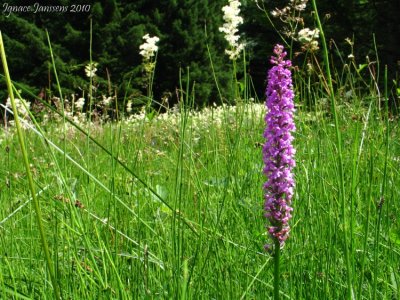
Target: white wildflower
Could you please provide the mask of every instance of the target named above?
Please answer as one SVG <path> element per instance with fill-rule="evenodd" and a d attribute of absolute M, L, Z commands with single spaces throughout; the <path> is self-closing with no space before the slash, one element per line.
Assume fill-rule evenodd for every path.
<path fill-rule="evenodd" d="M 309 61 L 306 66 L 306 69 L 308 74 L 312 74 L 314 70 L 314 67 Z"/>
<path fill-rule="evenodd" d="M 310 42 L 319 38 L 319 30 L 317 29 L 311 30 L 308 28 L 304 28 L 298 32 L 298 40 L 302 43 L 310 43 Z"/>
<path fill-rule="evenodd" d="M 309 0 L 290 0 L 290 2 L 291 6 L 295 9 L 294 10 L 300 11 L 304 11 L 306 7 L 306 5 L 308 1 Z"/>
<path fill-rule="evenodd" d="M 27 115 L 30 108 L 30 102 L 25 101 L 24 99 L 14 98 L 16 108 L 19 113 L 20 114 L 24 116 Z M 12 107 L 11 104 L 11 100 L 8 96 L 6 103 L 6 106 L 10 108 Z"/>
<path fill-rule="evenodd" d="M 286 21 L 290 19 L 290 17 L 289 17 L 291 13 L 291 7 L 289 6 L 287 6 L 282 9 L 274 8 L 276 9 L 272 11 L 271 14 L 274 17 L 280 17 L 281 19 L 282 20 L 286 22 Z"/>
<path fill-rule="evenodd" d="M 344 39 L 346 40 L 345 41 L 352 47 L 354 46 L 354 42 L 349 38 L 348 37 Z"/>
<path fill-rule="evenodd" d="M 110 106 L 111 103 L 113 98 L 111 97 L 107 97 L 103 95 L 103 99 L 102 102 L 104 106 Z"/>
<path fill-rule="evenodd" d="M 229 0 L 229 5 L 223 7 L 222 10 L 224 14 L 223 18 L 225 22 L 222 27 L 219 28 L 220 32 L 225 33 L 225 38 L 228 42 L 231 49 L 225 51 L 230 57 L 231 60 L 235 60 L 240 54 L 240 53 L 244 48 L 245 44 L 238 42 L 240 37 L 241 36 L 237 35 L 238 30 L 238 26 L 243 23 L 243 17 L 239 16 L 240 10 L 240 1 L 234 0 Z"/>
<path fill-rule="evenodd" d="M 234 48 L 231 50 L 227 49 L 225 50 L 226 54 L 230 55 L 229 56 L 230 61 L 231 60 L 235 60 L 240 54 L 240 53 L 244 48 L 244 44 L 240 44 L 235 48 Z"/>
<path fill-rule="evenodd" d="M 131 113 L 132 111 L 132 101 L 130 100 L 129 99 L 126 105 L 126 109 L 127 113 Z"/>
<path fill-rule="evenodd" d="M 319 49 L 319 45 L 317 40 L 314 40 L 309 43 L 309 47 L 308 47 L 310 51 L 315 51 Z"/>
<path fill-rule="evenodd" d="M 50 120 L 50 116 L 48 114 L 44 114 L 42 118 L 43 125 L 44 124 L 48 124 L 46 123 Z"/>
<path fill-rule="evenodd" d="M 75 102 L 75 106 L 77 110 L 82 110 L 85 103 L 85 99 L 82 97 L 80 98 Z"/>
<path fill-rule="evenodd" d="M 146 41 L 138 48 L 142 51 L 138 52 L 143 56 L 145 60 L 150 60 L 151 56 L 152 58 L 158 50 L 158 46 L 156 44 L 159 40 L 158 36 L 150 37 L 149 34 L 147 34 L 142 38 Z"/>
<path fill-rule="evenodd" d="M 94 62 L 90 63 L 85 66 L 85 72 L 87 77 L 92 78 L 95 76 L 96 76 L 97 68 L 96 68 L 98 64 Z"/>
<path fill-rule="evenodd" d="M 304 3 L 302 3 L 294 6 L 295 10 L 300 11 L 304 11 L 306 7 L 306 4 Z"/>

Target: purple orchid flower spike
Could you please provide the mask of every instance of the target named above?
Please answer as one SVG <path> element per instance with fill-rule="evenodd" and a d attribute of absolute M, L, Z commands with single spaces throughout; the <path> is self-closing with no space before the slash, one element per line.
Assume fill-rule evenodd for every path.
<path fill-rule="evenodd" d="M 266 141 L 263 148 L 263 159 L 265 166 L 263 171 L 267 178 L 267 182 L 264 184 L 265 200 L 265 217 L 269 220 L 268 231 L 270 237 L 274 240 L 279 242 L 281 249 L 289 235 L 290 229 L 289 222 L 293 208 L 291 206 L 295 183 L 292 170 L 295 165 L 294 155 L 295 151 L 292 145 L 293 138 L 292 133 L 296 128 L 294 123 L 293 116 L 295 110 L 293 101 L 294 95 L 290 68 L 291 64 L 291 60 L 285 60 L 286 53 L 282 45 L 276 45 L 274 49 L 275 56 L 272 56 L 270 61 L 274 66 L 268 71 L 268 84 L 266 92 L 266 101 L 267 113 L 265 118 L 266 126 L 264 137 Z M 274 244 L 266 244 L 265 249 L 270 251 Z"/>

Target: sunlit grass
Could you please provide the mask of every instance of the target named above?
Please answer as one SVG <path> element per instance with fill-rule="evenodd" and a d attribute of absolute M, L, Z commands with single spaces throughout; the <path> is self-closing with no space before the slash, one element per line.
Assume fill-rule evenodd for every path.
<path fill-rule="evenodd" d="M 170 207 L 160 202 L 158 198 L 95 145 L 91 144 L 87 154 L 86 137 L 77 131 L 66 134 L 66 153 L 84 169 L 90 159 L 90 177 L 68 161 L 64 168 L 62 153 L 49 154 L 51 147 L 32 131 L 26 129 L 26 138 L 46 229 L 59 282 L 65 298 L 144 298 L 174 298 L 184 291 L 187 298 L 267 298 L 272 292 L 272 259 L 262 250 L 265 242 L 262 202 L 261 143 L 264 123 L 258 107 L 251 104 L 239 107 L 225 108 L 225 114 L 216 113 L 217 109 L 209 109 L 200 117 L 178 114 L 172 114 L 141 123 L 141 128 L 131 122 L 107 124 L 91 130 L 94 137 L 107 149 L 113 149 L 116 156 L 161 196 Z M 298 129 L 296 136 L 297 155 L 295 208 L 291 236 L 282 254 L 282 298 L 299 299 L 340 299 L 345 297 L 346 276 L 342 250 L 343 225 L 338 194 L 333 119 L 298 110 L 296 121 Z M 365 109 L 353 116 L 344 107 L 341 123 L 344 144 L 343 151 L 346 188 L 346 212 L 352 225 L 348 232 L 351 237 L 351 263 L 356 276 L 354 286 L 361 285 L 361 298 L 368 299 L 373 293 L 373 278 L 377 271 L 378 298 L 398 297 L 399 233 L 397 198 L 399 194 L 398 163 L 399 157 L 398 128 L 396 122 L 391 122 L 387 172 L 387 191 L 381 204 L 380 196 L 385 158 L 385 124 L 376 114 Z M 26 179 L 16 138 L 10 133 L 2 143 L 2 175 L 1 210 L 2 285 L 32 298 L 51 297 L 52 290 L 47 274 L 26 186 Z M 47 137 L 55 144 L 62 145 L 64 135 L 56 126 L 48 125 L 45 129 Z M 246 116 L 239 125 L 236 121 L 236 112 Z M 254 114 L 245 114 L 244 109 L 250 112 L 255 108 Z M 61 166 L 57 171 L 55 158 Z"/>

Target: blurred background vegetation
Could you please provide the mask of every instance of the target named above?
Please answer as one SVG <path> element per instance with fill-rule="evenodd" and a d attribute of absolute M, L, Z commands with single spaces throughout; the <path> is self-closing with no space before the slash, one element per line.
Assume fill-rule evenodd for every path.
<path fill-rule="evenodd" d="M 218 29 L 223 23 L 221 8 L 227 4 L 228 0 L 138 0 L 134 1 L 114 0 L 93 1 L 83 0 L 68 1 L 58 0 L 54 1 L 7 1 L 8 5 L 32 5 L 36 2 L 42 5 L 67 5 L 91 4 L 90 12 L 83 13 L 12 13 L 8 18 L 4 11 L 4 3 L 0 17 L 0 27 L 5 43 L 12 79 L 30 87 L 37 94 L 45 92 L 46 96 L 57 95 L 48 44 L 45 29 L 49 33 L 61 85 L 66 93 L 79 95 L 88 89 L 89 81 L 83 69 L 90 61 L 90 25 L 92 20 L 92 60 L 98 63 L 98 69 L 94 84 L 99 94 L 118 95 L 118 99 L 140 99 L 146 92 L 139 48 L 145 34 L 156 35 L 160 38 L 154 81 L 154 99 L 161 102 L 163 97 L 168 97 L 171 103 L 176 101 L 176 93 L 181 77 L 184 85 L 189 71 L 191 86 L 195 93 L 196 105 L 200 107 L 220 100 L 211 66 L 211 58 L 223 98 L 229 99 L 229 86 L 232 81 L 232 63 L 224 52 L 227 45 L 222 33 Z M 388 65 L 391 88 L 396 88 L 400 66 L 400 23 L 398 19 L 400 4 L 399 0 L 319 0 L 318 5 L 322 16 L 334 63 L 343 63 L 353 51 L 345 39 L 350 38 L 354 43 L 354 53 L 356 64 L 365 64 L 367 55 L 370 62 L 375 62 L 376 72 L 382 74 L 384 65 Z M 268 60 L 274 44 L 282 40 L 264 12 L 257 7 L 256 2 L 270 12 L 278 5 L 284 6 L 286 1 L 261 0 L 257 1 L 243 0 L 241 6 L 244 23 L 241 28 L 242 39 L 247 43 L 245 64 L 241 58 L 237 60 L 238 80 L 243 80 L 245 71 L 254 84 L 254 95 L 263 98 Z M 300 46 L 294 42 L 292 52 L 295 65 L 304 66 L 309 58 L 306 53 L 301 53 Z M 310 2 L 304 16 L 307 27 L 314 28 Z M 5 102 L 7 94 L 3 77 L 0 81 L 0 102 Z M 269 16 L 278 30 L 285 24 Z"/>

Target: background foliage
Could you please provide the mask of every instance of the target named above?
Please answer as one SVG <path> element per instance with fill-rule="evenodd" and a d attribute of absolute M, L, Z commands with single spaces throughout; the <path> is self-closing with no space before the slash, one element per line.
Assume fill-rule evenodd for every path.
<path fill-rule="evenodd" d="M 166 96 L 170 98 L 170 102 L 176 101 L 176 90 L 179 86 L 179 77 L 183 77 L 183 84 L 189 72 L 191 85 L 195 92 L 197 105 L 201 106 L 220 101 L 211 68 L 210 56 L 220 85 L 224 91 L 229 91 L 232 64 L 224 53 L 226 45 L 223 35 L 218 29 L 223 24 L 221 8 L 227 4 L 227 0 L 149 0 L 128 1 L 120 0 L 104 0 L 91 3 L 90 13 L 14 13 L 7 17 L 3 12 L 0 16 L 0 27 L 3 33 L 13 79 L 29 86 L 37 93 L 46 89 L 48 94 L 55 91 L 45 30 L 48 30 L 56 60 L 61 86 L 69 93 L 80 93 L 88 87 L 88 80 L 85 76 L 84 67 L 90 60 L 90 19 L 93 27 L 92 59 L 99 63 L 95 85 L 102 94 L 118 95 L 121 100 L 125 95 L 139 103 L 146 90 L 138 47 L 143 42 L 142 36 L 147 33 L 159 36 L 160 40 L 154 84 L 154 97 L 157 101 Z M 389 66 L 390 78 L 395 79 L 399 69 L 400 47 L 400 23 L 396 21 L 400 5 L 399 1 L 345 0 L 334 1 L 320 0 L 318 4 L 325 25 L 327 37 L 339 46 L 330 48 L 338 60 L 350 54 L 350 46 L 344 42 L 345 38 L 354 39 L 355 58 L 358 63 L 365 63 L 365 55 L 369 56 L 370 61 L 378 61 Z M 265 75 L 268 64 L 266 58 L 270 54 L 272 47 L 280 38 L 263 13 L 256 6 L 254 1 L 242 1 L 242 13 L 245 23 L 241 29 L 248 46 L 246 55 L 250 60 L 246 70 L 251 77 L 258 96 L 262 97 L 265 84 Z M 40 1 L 40 5 L 70 5 L 71 1 Z M 276 7 L 276 1 L 257 1 L 270 11 Z M 310 13 L 305 13 L 305 27 L 314 27 Z M 26 1 L 9 1 L 8 5 L 28 5 Z M 300 55 L 295 63 L 301 64 L 306 56 Z M 277 28 L 283 27 L 279 20 L 272 19 Z M 75 0 L 73 4 L 90 4 L 86 1 Z M 0 93 L 1 99 L 7 98 L 3 88 Z M 293 52 L 301 48 L 295 42 Z M 376 58 L 375 45 L 380 56 Z M 222 97 L 229 98 L 229 92 Z"/>

